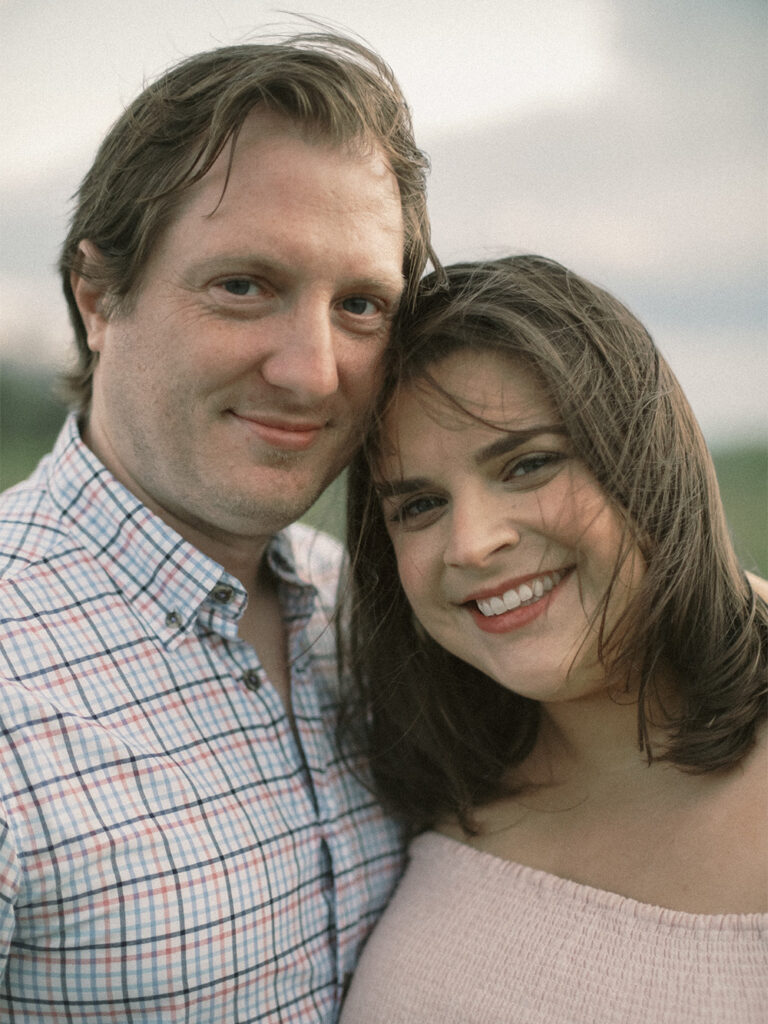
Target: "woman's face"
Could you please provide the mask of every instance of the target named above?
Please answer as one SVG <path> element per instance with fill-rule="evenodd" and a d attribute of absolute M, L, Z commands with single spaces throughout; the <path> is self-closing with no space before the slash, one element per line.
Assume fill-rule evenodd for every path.
<path fill-rule="evenodd" d="M 495 352 L 461 352 L 451 355 L 430 369 L 438 385 L 461 404 L 461 410 L 433 389 L 411 385 L 401 391 L 384 421 L 382 459 L 377 472 L 383 511 L 405 593 L 420 623 L 439 644 L 517 693 L 545 702 L 575 699 L 604 688 L 607 679 L 598 658 L 599 619 L 592 621 L 612 578 L 623 538 L 623 522 L 586 467 L 573 455 L 557 413 L 533 374 L 518 362 Z M 638 585 L 644 569 L 640 553 L 635 549 L 622 565 L 608 608 L 606 636 Z"/>

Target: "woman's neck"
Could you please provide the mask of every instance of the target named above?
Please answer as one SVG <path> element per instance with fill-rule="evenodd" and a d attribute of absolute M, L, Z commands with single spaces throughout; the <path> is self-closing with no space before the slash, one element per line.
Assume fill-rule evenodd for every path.
<path fill-rule="evenodd" d="M 533 751 L 520 770 L 521 781 L 528 781 L 534 786 L 560 786 L 569 780 L 577 780 L 581 783 L 598 781 L 604 782 L 624 776 L 634 776 L 648 770 L 649 755 L 656 757 L 665 748 L 668 738 L 664 716 L 657 702 L 653 702 L 646 718 L 646 735 L 649 749 L 644 749 L 640 733 L 638 712 L 639 696 L 623 687 L 602 690 L 576 700 L 542 704 L 538 738 Z M 674 691 L 670 684 L 661 687 L 668 707 Z"/>

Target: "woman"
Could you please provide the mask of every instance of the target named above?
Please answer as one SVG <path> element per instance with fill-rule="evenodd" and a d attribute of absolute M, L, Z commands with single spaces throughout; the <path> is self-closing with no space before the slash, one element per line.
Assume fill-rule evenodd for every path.
<path fill-rule="evenodd" d="M 357 687 L 347 720 L 364 721 L 378 791 L 416 834 L 406 876 L 364 953 L 346 1004 L 342 1023 L 469 1022 L 756 1024 L 768 1018 L 768 832 L 766 828 L 768 613 L 741 573 L 729 541 L 710 457 L 681 389 L 641 324 L 614 298 L 554 262 L 534 255 L 449 268 L 447 288 L 426 286 L 402 330 L 373 432 L 350 477 L 349 528 L 354 577 L 349 661 Z"/>

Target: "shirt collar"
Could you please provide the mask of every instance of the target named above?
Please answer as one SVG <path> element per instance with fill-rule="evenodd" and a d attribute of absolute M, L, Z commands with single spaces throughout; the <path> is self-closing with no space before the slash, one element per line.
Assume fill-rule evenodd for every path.
<path fill-rule="evenodd" d="M 95 557 L 154 635 L 167 644 L 176 644 L 193 628 L 203 605 L 208 604 L 206 620 L 217 631 L 234 638 L 247 599 L 243 584 L 179 535 L 118 482 L 81 439 L 75 415 L 69 415 L 52 452 L 49 473 L 50 494 L 71 534 Z M 314 592 L 297 574 L 289 537 L 280 533 L 271 541 L 267 554 L 271 568 L 284 582 Z M 228 589 L 232 593 L 224 603 L 218 596 Z"/>

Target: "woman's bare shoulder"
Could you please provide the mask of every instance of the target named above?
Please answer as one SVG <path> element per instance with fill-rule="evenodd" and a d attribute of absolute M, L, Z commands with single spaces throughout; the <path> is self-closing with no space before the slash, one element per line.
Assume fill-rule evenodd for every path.
<path fill-rule="evenodd" d="M 746 574 L 747 578 L 755 593 L 768 603 L 768 581 L 751 573 L 747 572 Z"/>

